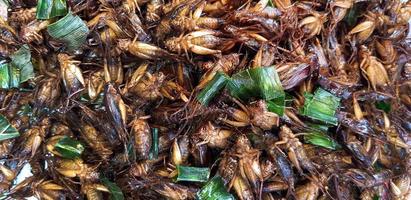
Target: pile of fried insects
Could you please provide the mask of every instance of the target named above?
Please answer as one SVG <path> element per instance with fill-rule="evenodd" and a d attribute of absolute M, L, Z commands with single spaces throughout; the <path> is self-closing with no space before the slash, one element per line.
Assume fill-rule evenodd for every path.
<path fill-rule="evenodd" d="M 148 199 L 249 200 L 257 199 L 336 200 L 411 200 L 411 40 L 410 36 L 411 1 L 389 0 L 319 0 L 313 1 L 265 0 L 0 0 L 0 199 L 80 199 L 99 200 Z"/>

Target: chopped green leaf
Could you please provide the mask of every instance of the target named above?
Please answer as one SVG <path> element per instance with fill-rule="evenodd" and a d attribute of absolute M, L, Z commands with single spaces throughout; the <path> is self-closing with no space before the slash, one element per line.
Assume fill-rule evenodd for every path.
<path fill-rule="evenodd" d="M 152 143 L 149 156 L 150 159 L 156 159 L 158 158 L 159 150 L 159 141 L 158 128 L 152 128 Z"/>
<path fill-rule="evenodd" d="M 11 56 L 12 61 L 11 62 L 12 67 L 17 68 L 19 72 L 19 83 L 22 83 L 34 77 L 33 66 L 32 62 L 31 61 L 31 54 L 28 45 L 23 45 L 20 49 Z"/>
<path fill-rule="evenodd" d="M 85 41 L 89 32 L 89 30 L 87 26 L 81 18 L 72 14 L 70 11 L 67 15 L 56 22 L 48 26 L 47 30 L 51 37 L 55 39 L 63 41 L 67 46 L 69 50 L 74 50 L 81 46 Z"/>
<path fill-rule="evenodd" d="M 0 141 L 1 141 L 17 137 L 20 135 L 17 129 L 12 126 L 9 122 L 4 116 L 0 114 Z"/>
<path fill-rule="evenodd" d="M 284 98 L 280 97 L 269 101 L 267 101 L 267 105 L 268 111 L 273 112 L 279 115 L 279 116 L 283 116 L 284 112 L 285 104 Z"/>
<path fill-rule="evenodd" d="M 301 114 L 310 118 L 323 122 L 327 124 L 336 125 L 338 124 L 335 114 L 339 106 L 340 102 L 340 98 L 333 95 L 327 91 L 319 87 L 314 93 L 314 95 L 307 93 L 304 94 L 305 99 L 304 106 L 300 111 Z"/>
<path fill-rule="evenodd" d="M 273 2 L 271 1 L 273 0 L 269 0 L 268 2 L 268 6 L 273 7 L 275 7 Z"/>
<path fill-rule="evenodd" d="M 319 132 L 327 132 L 330 126 L 329 125 L 319 124 L 308 122 L 304 122 L 307 126 L 308 124 L 308 127 Z"/>
<path fill-rule="evenodd" d="M 1 62 L 0 65 L 0 88 L 1 88 L 5 89 L 10 88 L 9 85 L 10 78 L 9 71 L 9 65 L 7 63 L 3 62 Z"/>
<path fill-rule="evenodd" d="M 349 9 L 348 13 L 345 17 L 344 20 L 349 26 L 353 26 L 356 25 L 358 18 L 360 15 L 361 14 L 359 8 L 355 3 L 351 8 L 352 9 Z"/>
<path fill-rule="evenodd" d="M 100 178 L 103 184 L 107 187 L 110 192 L 110 200 L 124 200 L 124 196 L 122 191 L 120 187 L 115 183 L 111 182 L 110 180 L 105 177 L 102 177 Z"/>
<path fill-rule="evenodd" d="M 208 104 L 213 97 L 225 86 L 228 80 L 228 78 L 226 74 L 222 72 L 217 72 L 217 73 L 209 83 L 207 83 L 206 87 L 198 94 L 197 99 L 202 105 L 208 105 Z"/>
<path fill-rule="evenodd" d="M 85 148 L 83 144 L 69 137 L 65 136 L 63 138 L 59 140 L 55 146 L 56 151 L 62 155 L 62 157 L 72 159 L 79 157 L 81 155 Z"/>
<path fill-rule="evenodd" d="M 39 0 L 37 5 L 36 14 L 36 18 L 39 19 L 48 19 L 53 18 L 58 16 L 62 16 L 66 15 L 68 10 L 67 7 L 66 0 Z"/>
<path fill-rule="evenodd" d="M 252 97 L 256 97 L 261 98 L 265 100 L 270 100 L 280 98 L 284 99 L 285 95 L 283 88 L 278 75 L 274 66 L 270 67 L 261 67 L 249 69 L 239 72 L 233 75 L 226 85 L 229 90 L 231 95 L 235 97 L 239 98 L 243 100 L 247 100 Z"/>
<path fill-rule="evenodd" d="M 0 88 L 7 89 L 14 88 L 18 88 L 20 84 L 34 77 L 33 66 L 31 60 L 31 54 L 28 45 L 24 45 L 11 56 L 12 61 L 8 64 L 4 62 L 0 62 Z"/>
<path fill-rule="evenodd" d="M 387 113 L 389 113 L 391 109 L 391 105 L 390 104 L 383 101 L 377 101 L 375 104 L 376 108 L 382 110 Z"/>
<path fill-rule="evenodd" d="M 381 198 L 378 194 L 374 194 L 373 199 L 374 200 L 380 200 Z"/>
<path fill-rule="evenodd" d="M 210 171 L 209 168 L 191 167 L 178 165 L 177 168 L 178 175 L 177 177 L 177 181 L 182 181 L 201 182 L 207 182 L 208 179 L 210 175 Z"/>
<path fill-rule="evenodd" d="M 304 135 L 304 140 L 308 143 L 318 146 L 330 149 L 335 150 L 342 147 L 337 143 L 337 142 L 330 137 L 325 134 L 317 132 L 314 132 L 307 135 Z"/>
<path fill-rule="evenodd" d="M 223 181 L 221 177 L 217 175 L 216 175 L 204 185 L 201 189 L 196 195 L 196 199 L 201 200 L 235 200 L 234 196 L 232 194 L 228 193 Z"/>
<path fill-rule="evenodd" d="M 258 85 L 255 80 L 251 78 L 251 73 L 250 75 L 249 70 L 245 70 L 245 71 L 240 72 L 233 75 L 230 80 L 227 84 L 227 87 L 230 92 L 231 95 L 238 98 L 245 100 L 250 98 L 253 97 L 260 97 Z"/>

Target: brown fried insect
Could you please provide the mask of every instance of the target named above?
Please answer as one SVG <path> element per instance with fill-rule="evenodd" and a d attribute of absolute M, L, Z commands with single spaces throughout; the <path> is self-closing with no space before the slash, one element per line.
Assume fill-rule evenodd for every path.
<path fill-rule="evenodd" d="M 152 142 L 152 136 L 149 125 L 144 117 L 134 119 L 131 123 L 131 133 L 134 138 L 134 146 L 136 151 L 136 155 L 141 159 L 147 159 L 148 157 Z"/>
<path fill-rule="evenodd" d="M 229 130 L 222 129 L 215 126 L 210 122 L 208 122 L 199 128 L 199 130 L 195 135 L 200 138 L 202 142 L 196 144 L 196 146 L 199 146 L 203 144 L 207 144 L 209 147 L 214 148 L 225 148 L 229 141 L 228 141 L 231 136 L 232 136 L 233 132 Z"/>
<path fill-rule="evenodd" d="M 145 43 L 134 40 L 133 41 L 128 39 L 122 39 L 118 41 L 118 48 L 122 51 L 127 51 L 131 53 L 133 55 L 143 59 L 154 60 L 158 60 L 163 58 L 161 57 L 170 57 L 171 55 L 170 53 L 165 50 L 160 48 L 160 47 L 155 46 Z"/>
<path fill-rule="evenodd" d="M 284 125 L 284 126 L 281 127 L 281 130 L 279 135 L 281 140 L 275 143 L 277 145 L 285 145 L 285 149 L 287 149 L 288 153 L 287 153 L 289 158 L 294 166 L 297 168 L 300 173 L 303 173 L 302 168 L 303 168 L 307 170 L 311 173 L 315 171 L 315 167 L 314 166 L 309 159 L 306 154 L 302 144 L 296 136 L 292 133 L 291 129 Z"/>
<path fill-rule="evenodd" d="M 165 42 L 165 46 L 171 51 L 180 54 L 183 52 L 192 52 L 201 55 L 219 54 L 223 50 L 227 50 L 233 46 L 232 42 L 226 39 L 219 37 L 220 33 L 216 31 L 207 29 L 197 30 L 186 35 L 182 35 L 181 37 L 173 37 L 169 39 Z"/>
<path fill-rule="evenodd" d="M 236 127 L 240 127 L 249 126 L 249 125 L 258 127 L 264 130 L 269 130 L 279 125 L 279 119 L 277 114 L 268 111 L 265 101 L 258 101 L 246 107 L 238 101 L 234 100 L 241 108 L 242 110 L 231 108 L 228 109 L 227 114 L 237 121 L 233 121 L 228 119 L 222 118 L 220 120 L 228 124 Z"/>
<path fill-rule="evenodd" d="M 85 84 L 81 69 L 80 70 L 79 64 L 82 62 L 74 60 L 73 61 L 73 57 L 66 54 L 58 54 L 58 60 L 60 64 L 61 71 L 61 75 L 66 91 L 70 94 L 68 95 L 72 95 L 78 92 L 84 88 Z"/>

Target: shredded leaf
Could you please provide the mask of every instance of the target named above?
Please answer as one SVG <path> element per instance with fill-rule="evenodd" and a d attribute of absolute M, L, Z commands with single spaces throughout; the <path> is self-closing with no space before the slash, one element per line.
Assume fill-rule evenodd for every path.
<path fill-rule="evenodd" d="M 314 132 L 304 136 L 304 140 L 308 143 L 318 146 L 334 150 L 341 148 L 341 146 L 334 140 L 330 137 L 325 134 L 317 132 Z"/>
<path fill-rule="evenodd" d="M 350 9 L 345 17 L 345 19 L 344 19 L 346 23 L 350 26 L 352 26 L 356 25 L 358 18 L 360 14 L 359 7 L 355 4 L 354 4 L 351 9 Z"/>
<path fill-rule="evenodd" d="M 1 63 L 0 64 L 0 88 L 6 89 L 9 88 L 10 75 L 9 74 L 9 67 L 8 63 L 3 62 Z"/>
<path fill-rule="evenodd" d="M 79 48 L 85 41 L 89 32 L 89 30 L 87 26 L 81 18 L 72 14 L 70 11 L 67 15 L 56 22 L 48 26 L 47 30 L 51 37 L 55 38 L 55 39 L 63 41 L 67 46 L 69 50 L 73 50 Z"/>
<path fill-rule="evenodd" d="M 272 99 L 274 100 L 267 101 L 267 105 L 268 111 L 273 112 L 279 115 L 279 116 L 283 116 L 284 112 L 285 104 L 284 98 L 280 97 L 281 98 Z"/>
<path fill-rule="evenodd" d="M 37 4 L 36 14 L 36 18 L 39 19 L 50 19 L 58 16 L 62 16 L 66 15 L 68 10 L 66 0 L 39 0 Z"/>
<path fill-rule="evenodd" d="M 107 187 L 110 192 L 110 200 L 124 200 L 124 196 L 122 191 L 120 187 L 115 183 L 110 181 L 109 179 L 105 177 L 102 177 L 100 178 L 103 184 Z"/>
<path fill-rule="evenodd" d="M 221 177 L 217 175 L 216 175 L 206 183 L 196 195 L 197 200 L 235 200 L 234 196 L 232 194 L 228 193 L 223 181 Z"/>
<path fill-rule="evenodd" d="M 269 0 L 268 2 L 268 6 L 273 7 L 275 7 L 273 2 L 271 1 L 273 0 Z"/>
<path fill-rule="evenodd" d="M 14 88 L 18 88 L 20 84 L 34 77 L 33 66 L 31 60 L 31 54 L 28 45 L 24 45 L 11 56 L 12 61 L 9 64 L 4 62 L 4 61 L 0 63 L 0 88 L 7 89 Z"/>
<path fill-rule="evenodd" d="M 340 98 L 333 95 L 327 91 L 319 87 L 314 93 L 314 95 L 307 93 L 304 94 L 305 99 L 304 106 L 300 111 L 301 114 L 310 118 L 323 122 L 327 124 L 336 125 L 338 124 L 337 117 L 336 119 L 335 114 L 339 106 L 340 102 Z"/>
<path fill-rule="evenodd" d="M 150 150 L 149 157 L 151 159 L 156 159 L 158 158 L 159 150 L 159 141 L 158 128 L 152 128 L 152 145 Z"/>
<path fill-rule="evenodd" d="M 261 67 L 249 69 L 239 72 L 233 75 L 226 85 L 229 90 L 231 95 L 235 97 L 239 98 L 243 100 L 247 100 L 253 97 L 261 98 L 265 100 L 270 100 L 280 98 L 284 99 L 285 95 L 281 82 L 274 66 L 269 67 Z"/>
<path fill-rule="evenodd" d="M 319 132 L 327 132 L 330 126 L 329 125 L 319 124 L 308 122 L 304 122 L 307 126 L 308 124 L 308 127 Z"/>
<path fill-rule="evenodd" d="M 389 113 L 391 109 L 391 105 L 390 104 L 383 101 L 377 101 L 375 104 L 376 108 L 382 110 L 387 113 Z"/>
<path fill-rule="evenodd" d="M 12 126 L 6 118 L 6 117 L 0 114 L 0 141 L 1 141 L 9 139 L 18 137 L 20 135 L 17 129 Z"/>
<path fill-rule="evenodd" d="M 210 175 L 210 171 L 209 168 L 205 168 L 195 167 L 184 166 L 178 165 L 177 168 L 178 175 L 177 177 L 177 181 L 181 181 L 200 182 L 207 182 L 208 179 Z"/>
<path fill-rule="evenodd" d="M 209 83 L 207 83 L 206 87 L 198 94 L 197 99 L 202 105 L 208 105 L 208 104 L 213 97 L 225 86 L 228 80 L 229 79 L 225 73 L 221 72 L 217 72 L 217 73 Z"/>
<path fill-rule="evenodd" d="M 55 146 L 55 150 L 56 149 L 58 153 L 60 153 L 62 157 L 72 159 L 80 157 L 85 148 L 83 144 L 67 136 L 65 136 L 59 140 Z"/>

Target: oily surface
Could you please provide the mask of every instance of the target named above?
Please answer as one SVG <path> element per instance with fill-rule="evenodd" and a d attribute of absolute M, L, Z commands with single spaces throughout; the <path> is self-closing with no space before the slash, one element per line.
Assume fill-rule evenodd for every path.
<path fill-rule="evenodd" d="M 410 82 L 411 74 L 409 26 L 411 3 L 397 1 L 320 0 L 316 1 L 262 0 L 70 0 L 64 1 L 0 0 L 0 198 L 21 199 L 28 197 L 43 199 L 322 199 L 390 199 L 406 200 L 411 198 L 411 111 Z"/>

